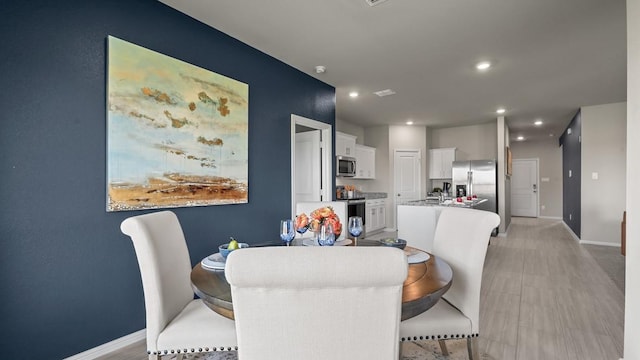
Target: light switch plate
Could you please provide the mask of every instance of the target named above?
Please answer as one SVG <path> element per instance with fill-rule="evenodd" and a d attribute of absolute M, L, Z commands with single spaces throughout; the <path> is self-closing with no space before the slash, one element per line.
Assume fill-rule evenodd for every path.
<path fill-rule="evenodd" d="M 596 172 L 592 172 L 592 180 L 598 180 L 598 173 Z"/>

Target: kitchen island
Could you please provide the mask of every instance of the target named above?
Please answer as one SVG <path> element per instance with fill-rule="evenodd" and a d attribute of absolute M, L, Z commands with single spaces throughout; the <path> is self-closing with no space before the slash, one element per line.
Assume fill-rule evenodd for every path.
<path fill-rule="evenodd" d="M 482 207 L 488 200 L 486 199 L 480 199 L 466 200 L 462 202 L 457 202 L 456 199 L 449 199 L 442 201 L 436 198 L 427 198 L 427 199 L 408 201 L 397 206 L 397 220 L 398 238 L 406 240 L 408 246 L 415 247 L 430 252 L 432 251 L 434 235 L 437 221 L 442 210 L 451 207 L 474 208 Z"/>

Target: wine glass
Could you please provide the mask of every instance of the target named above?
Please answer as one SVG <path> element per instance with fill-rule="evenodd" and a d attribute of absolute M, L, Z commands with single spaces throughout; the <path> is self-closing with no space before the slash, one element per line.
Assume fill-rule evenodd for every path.
<path fill-rule="evenodd" d="M 351 216 L 353 217 L 349 217 L 348 226 L 349 233 L 354 237 L 354 245 L 358 246 L 357 245 L 357 241 L 358 237 L 362 234 L 363 229 L 362 218 L 359 216 Z"/>
<path fill-rule="evenodd" d="M 303 226 L 301 227 L 296 229 L 297 232 L 301 235 L 302 235 L 308 230 L 308 226 Z"/>
<path fill-rule="evenodd" d="M 329 223 L 324 223 L 320 225 L 320 227 L 318 235 L 318 245 L 323 246 L 333 246 L 335 242 L 335 235 L 333 231 L 333 226 Z"/>
<path fill-rule="evenodd" d="M 291 219 L 287 219 L 285 220 L 281 220 L 280 231 L 280 236 L 282 241 L 286 242 L 287 246 L 290 246 L 291 241 L 294 239 L 295 235 L 294 223 Z"/>

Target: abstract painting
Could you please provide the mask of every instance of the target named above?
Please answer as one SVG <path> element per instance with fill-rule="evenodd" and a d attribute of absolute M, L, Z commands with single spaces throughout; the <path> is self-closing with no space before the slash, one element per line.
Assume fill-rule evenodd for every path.
<path fill-rule="evenodd" d="M 248 203 L 248 85 L 230 78 L 116 38 L 108 36 L 107 131 L 107 211 L 116 211 Z"/>

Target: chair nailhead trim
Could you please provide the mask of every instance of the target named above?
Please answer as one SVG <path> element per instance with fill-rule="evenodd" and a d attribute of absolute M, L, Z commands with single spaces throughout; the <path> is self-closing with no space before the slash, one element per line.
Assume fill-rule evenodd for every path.
<path fill-rule="evenodd" d="M 426 335 L 403 337 L 399 341 L 408 341 L 427 340 L 431 339 L 433 340 L 442 339 L 465 338 L 472 338 L 479 337 L 479 333 L 474 333 L 470 334 L 462 334 L 440 335 Z M 237 350 L 237 346 L 234 348 Z M 227 349 L 231 351 L 231 348 Z"/>

